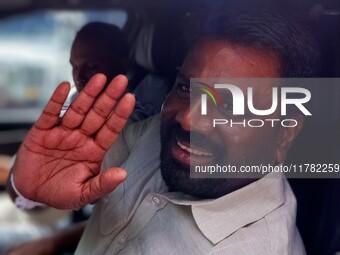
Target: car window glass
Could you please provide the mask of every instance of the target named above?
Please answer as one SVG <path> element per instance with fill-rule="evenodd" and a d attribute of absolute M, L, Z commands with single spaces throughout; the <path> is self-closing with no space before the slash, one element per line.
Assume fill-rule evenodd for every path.
<path fill-rule="evenodd" d="M 70 48 L 76 32 L 86 23 L 94 21 L 101 21 L 114 24 L 121 28 L 123 28 L 127 20 L 127 13 L 123 10 L 75 11 L 51 11 L 47 10 L 18 15 L 7 18 L 0 21 L 0 123 L 17 122 L 33 122 L 38 117 L 41 110 L 57 85 L 61 82 L 67 80 L 73 85 L 71 65 L 69 63 Z M 72 93 L 75 89 L 72 85 Z"/>

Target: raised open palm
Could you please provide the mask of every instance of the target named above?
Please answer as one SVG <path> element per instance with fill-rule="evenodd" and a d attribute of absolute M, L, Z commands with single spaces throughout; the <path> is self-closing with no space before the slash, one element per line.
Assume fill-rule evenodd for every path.
<path fill-rule="evenodd" d="M 123 128 L 134 108 L 135 100 L 131 94 L 122 95 L 127 85 L 127 78 L 121 75 L 112 80 L 108 87 L 102 91 L 106 81 L 105 75 L 97 74 L 92 78 L 70 106 L 63 117 L 59 119 L 59 114 L 66 99 L 69 91 L 69 83 L 63 83 L 57 88 L 38 120 L 29 132 L 19 150 L 13 169 L 14 183 L 21 194 L 30 199 L 61 209 L 77 209 L 88 203 L 93 202 L 114 190 L 126 177 L 126 172 L 120 168 L 112 168 L 100 173 L 101 162 L 107 150 L 116 139 Z"/>

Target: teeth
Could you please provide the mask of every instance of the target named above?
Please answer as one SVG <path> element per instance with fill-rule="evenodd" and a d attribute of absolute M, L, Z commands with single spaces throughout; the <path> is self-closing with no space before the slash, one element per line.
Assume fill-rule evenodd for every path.
<path fill-rule="evenodd" d="M 213 154 L 197 150 L 193 149 L 190 149 L 192 148 L 186 146 L 178 141 L 177 142 L 178 146 L 182 149 L 189 152 L 189 153 L 201 156 L 213 156 Z"/>

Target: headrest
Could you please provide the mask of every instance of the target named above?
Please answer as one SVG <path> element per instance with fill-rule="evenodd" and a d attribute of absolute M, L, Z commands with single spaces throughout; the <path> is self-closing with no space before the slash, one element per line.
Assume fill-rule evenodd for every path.
<path fill-rule="evenodd" d="M 154 28 L 153 24 L 146 24 L 146 25 L 142 27 L 140 31 L 136 41 L 135 56 L 135 60 L 137 64 L 146 69 L 152 72 L 156 70 L 155 69 L 153 62 L 152 49 L 154 33 Z"/>

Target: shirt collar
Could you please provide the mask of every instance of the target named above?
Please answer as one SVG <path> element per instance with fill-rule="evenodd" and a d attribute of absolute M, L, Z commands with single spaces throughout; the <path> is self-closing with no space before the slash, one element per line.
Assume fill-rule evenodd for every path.
<path fill-rule="evenodd" d="M 267 176 L 227 195 L 214 200 L 193 200 L 189 197 L 185 197 L 179 193 L 166 194 L 166 196 L 173 204 L 191 205 L 192 209 L 192 213 L 195 221 L 202 234 L 215 245 L 239 229 L 249 224 L 259 220 L 277 208 L 285 202 L 284 183 L 285 179 L 281 177 Z"/>

